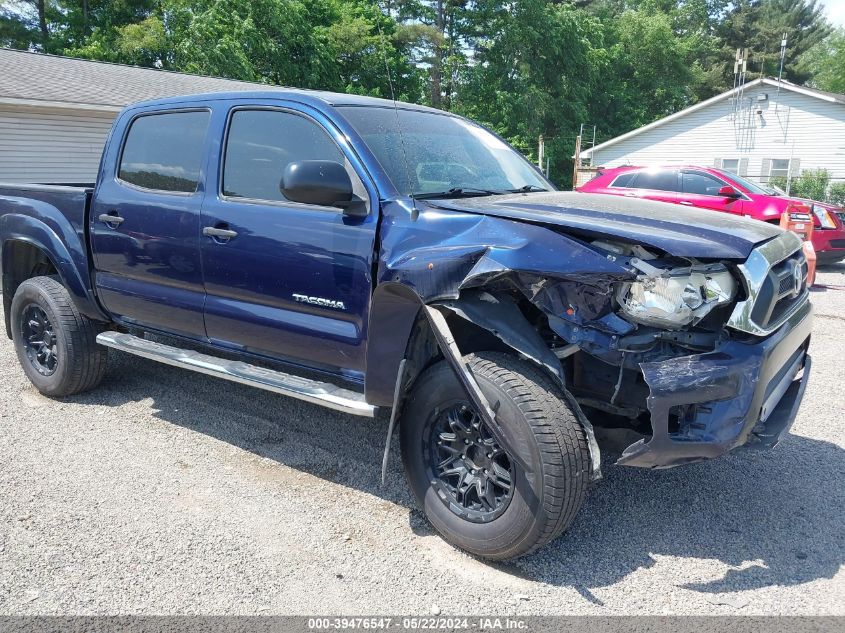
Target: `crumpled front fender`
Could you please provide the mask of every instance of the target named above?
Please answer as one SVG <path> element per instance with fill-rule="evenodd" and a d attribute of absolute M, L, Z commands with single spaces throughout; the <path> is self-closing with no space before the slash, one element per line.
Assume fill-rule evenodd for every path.
<path fill-rule="evenodd" d="M 498 291 L 517 290 L 546 315 L 566 319 L 576 326 L 611 313 L 613 286 L 616 282 L 632 278 L 633 273 L 612 257 L 607 257 L 582 242 L 545 227 L 488 216 L 426 208 L 420 214 L 395 201 L 387 206 L 381 228 L 381 246 L 377 277 L 380 286 L 406 289 L 400 293 L 390 291 L 405 300 L 415 297 L 423 304 L 440 305 L 492 333 L 514 350 L 544 367 L 558 380 L 570 404 L 576 412 L 588 438 L 592 456 L 594 478 L 600 477 L 600 458 L 592 427 L 566 388 L 559 361 L 514 304 L 497 298 Z M 395 373 L 401 358 L 396 358 L 378 369 L 381 374 Z M 411 326 L 401 327 L 393 320 L 392 328 L 407 333 Z M 383 329 L 371 321 L 371 333 Z M 378 391 L 386 395 L 390 391 L 386 385 Z"/>

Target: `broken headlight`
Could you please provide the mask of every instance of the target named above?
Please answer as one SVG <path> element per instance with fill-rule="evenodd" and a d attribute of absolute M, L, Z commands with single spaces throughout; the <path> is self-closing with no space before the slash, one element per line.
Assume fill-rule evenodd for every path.
<path fill-rule="evenodd" d="M 623 317 L 632 322 L 669 329 L 677 329 L 701 321 L 714 307 L 732 302 L 736 294 L 737 286 L 732 274 L 721 266 L 711 266 L 698 270 L 688 268 L 676 271 L 659 269 L 649 266 L 652 272 L 639 277 L 637 281 L 623 284 L 618 288 L 617 297 Z"/>

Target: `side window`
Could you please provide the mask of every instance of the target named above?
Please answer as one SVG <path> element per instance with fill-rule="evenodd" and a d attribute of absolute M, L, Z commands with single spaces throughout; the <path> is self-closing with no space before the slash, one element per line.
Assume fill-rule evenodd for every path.
<path fill-rule="evenodd" d="M 610 187 L 621 188 L 631 188 L 633 184 L 634 177 L 636 176 L 636 172 L 626 172 L 616 177 L 611 183 Z"/>
<path fill-rule="evenodd" d="M 678 172 L 674 170 L 664 170 L 652 171 L 642 171 L 637 174 L 635 185 L 636 189 L 643 189 L 667 191 L 678 191 L 678 180 L 677 176 Z"/>
<path fill-rule="evenodd" d="M 331 160 L 346 165 L 345 158 L 341 150 L 320 126 L 306 117 L 291 113 L 271 110 L 236 110 L 232 116 L 227 139 L 223 172 L 222 192 L 225 196 L 278 201 L 286 200 L 280 190 L 281 178 L 285 169 L 290 162 L 305 160 Z"/>
<path fill-rule="evenodd" d="M 682 176 L 683 192 L 695 194 L 717 196 L 719 191 L 726 183 L 714 177 L 702 172 L 682 172 Z"/>
<path fill-rule="evenodd" d="M 118 172 L 118 176 L 122 181 L 152 190 L 194 193 L 199 181 L 201 167 L 204 156 L 203 149 L 210 115 L 209 111 L 193 111 L 143 115 L 132 121 L 123 149 Z"/>

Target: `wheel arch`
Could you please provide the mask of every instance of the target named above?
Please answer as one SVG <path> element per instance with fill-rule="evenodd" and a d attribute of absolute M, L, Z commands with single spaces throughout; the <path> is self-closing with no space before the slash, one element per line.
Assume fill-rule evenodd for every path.
<path fill-rule="evenodd" d="M 600 479 L 600 451 L 595 439 L 592 426 L 568 390 L 560 362 L 516 303 L 507 296 L 476 289 L 463 290 L 456 299 L 436 300 L 426 304 L 413 289 L 403 284 L 391 282 L 378 287 L 373 298 L 369 330 L 371 341 L 367 352 L 366 399 L 371 404 L 388 407 L 401 406 L 403 397 L 423 370 L 444 355 L 421 307 L 427 305 L 444 311 L 452 334 L 462 354 L 484 351 L 502 351 L 527 359 L 549 375 L 560 388 L 576 414 L 587 436 L 593 467 L 593 479 Z M 398 372 L 404 358 L 407 362 L 401 377 Z M 402 379 L 404 384 L 396 391 L 396 381 Z"/>
<path fill-rule="evenodd" d="M 68 250 L 57 236 L 44 225 L 30 219 L 25 225 L 32 229 L 25 234 L 20 231 L 4 231 L 0 249 L 0 280 L 2 280 L 3 306 L 7 336 L 12 339 L 10 314 L 12 299 L 19 285 L 27 279 L 41 275 L 56 275 L 68 291 L 80 312 L 93 319 L 104 320 L 105 316 L 95 302 L 92 290 L 80 274 Z"/>

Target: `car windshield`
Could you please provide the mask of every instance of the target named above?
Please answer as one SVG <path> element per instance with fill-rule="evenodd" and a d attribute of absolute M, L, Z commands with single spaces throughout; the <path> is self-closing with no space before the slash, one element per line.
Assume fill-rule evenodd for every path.
<path fill-rule="evenodd" d="M 720 171 L 723 175 L 746 189 L 751 193 L 765 195 L 769 195 L 776 196 L 781 195 L 776 189 L 764 186 L 739 176 L 731 172 Z"/>
<path fill-rule="evenodd" d="M 480 126 L 454 116 L 399 108 L 347 106 L 338 108 L 363 139 L 376 157 L 400 194 L 421 197 L 453 197 L 523 191 L 545 191 L 553 188 L 528 161 L 506 143 Z"/>

